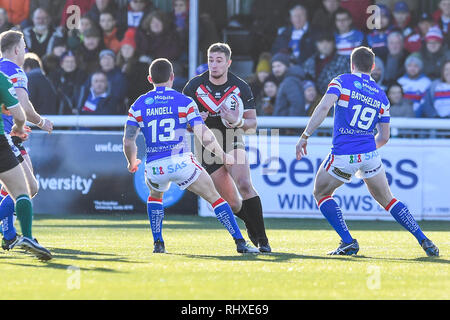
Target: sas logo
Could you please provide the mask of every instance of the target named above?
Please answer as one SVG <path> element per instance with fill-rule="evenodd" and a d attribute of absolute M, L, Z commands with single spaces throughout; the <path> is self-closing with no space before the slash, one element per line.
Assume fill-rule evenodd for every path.
<path fill-rule="evenodd" d="M 358 89 L 362 89 L 362 84 L 358 81 L 354 81 L 354 86 Z"/>
<path fill-rule="evenodd" d="M 145 99 L 145 104 L 149 105 L 154 103 L 154 99 L 151 97 L 147 97 L 149 98 Z"/>
<path fill-rule="evenodd" d="M 134 184 L 135 190 L 137 194 L 143 203 L 147 203 L 147 201 L 149 194 L 149 190 L 145 182 L 146 179 L 145 174 L 145 166 L 140 165 L 137 171 L 134 176 Z M 168 191 L 165 192 L 163 196 L 163 204 L 164 208 L 169 207 L 179 202 L 183 196 L 186 190 L 181 190 L 176 183 L 172 183 Z M 143 164 L 145 161 L 143 158 Z"/>

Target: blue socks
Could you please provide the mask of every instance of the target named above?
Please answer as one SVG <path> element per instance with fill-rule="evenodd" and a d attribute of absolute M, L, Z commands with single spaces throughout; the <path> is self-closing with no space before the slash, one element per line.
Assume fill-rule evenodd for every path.
<path fill-rule="evenodd" d="M 153 236 L 155 242 L 158 240 L 163 242 L 162 231 L 162 224 L 164 217 L 164 211 L 162 203 L 162 199 L 160 199 L 149 197 L 147 203 L 147 210 Z"/>
<path fill-rule="evenodd" d="M 13 239 L 16 235 L 16 230 L 14 227 L 14 217 L 15 205 L 10 195 L 6 195 L 3 199 L 0 204 L 0 219 L 2 222 L 2 232 L 5 239 L 9 240 Z"/>
<path fill-rule="evenodd" d="M 243 239 L 243 237 L 238 226 L 231 208 L 227 202 L 222 198 L 220 198 L 212 204 L 213 209 L 215 214 L 217 218 L 221 223 L 228 231 L 234 239 Z"/>
<path fill-rule="evenodd" d="M 408 231 L 415 236 L 420 245 L 423 240 L 427 238 L 423 233 L 412 215 L 406 206 L 401 202 L 394 198 L 385 208 L 394 218 L 394 219 Z"/>
<path fill-rule="evenodd" d="M 331 196 L 328 196 L 318 201 L 318 206 L 321 212 L 339 235 L 344 243 L 351 243 L 353 240 L 348 230 L 348 228 L 342 215 L 342 211 L 336 202 Z"/>

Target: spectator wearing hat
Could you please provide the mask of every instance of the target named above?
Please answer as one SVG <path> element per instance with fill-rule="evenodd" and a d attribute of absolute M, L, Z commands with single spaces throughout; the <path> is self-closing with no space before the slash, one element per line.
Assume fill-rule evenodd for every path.
<path fill-rule="evenodd" d="M 257 115 L 262 116 L 272 116 L 273 114 L 275 104 L 278 91 L 278 83 L 277 78 L 273 75 L 269 75 L 265 80 L 263 84 L 263 88 L 259 96 L 256 97 L 256 107 Z"/>
<path fill-rule="evenodd" d="M 110 94 L 115 97 L 119 104 L 119 108 L 124 108 L 119 111 L 124 111 L 125 104 L 125 100 L 127 93 L 127 81 L 125 76 L 122 72 L 120 68 L 116 67 L 115 63 L 116 59 L 116 55 L 111 49 L 105 49 L 100 52 L 99 57 L 99 63 L 101 71 L 105 73 L 107 76 L 109 84 Z"/>
<path fill-rule="evenodd" d="M 279 53 L 274 55 L 271 61 L 272 67 L 272 72 L 278 81 L 279 85 L 274 107 L 273 114 L 275 116 L 306 116 L 305 108 L 305 104 L 303 90 L 303 85 L 304 73 L 300 66 L 296 65 L 290 65 L 290 58 L 288 54 Z"/>
<path fill-rule="evenodd" d="M 116 64 L 125 76 L 127 82 L 126 103 L 128 107 L 141 95 L 151 90 L 153 87 L 147 80 L 149 64 L 140 60 L 136 50 L 135 35 L 135 28 L 129 28 L 121 42 L 120 50 L 117 56 Z"/>
<path fill-rule="evenodd" d="M 105 47 L 117 53 L 120 48 L 120 40 L 122 36 L 118 34 L 118 29 L 116 25 L 116 19 L 111 11 L 104 11 L 100 13 L 99 24 L 102 30 L 103 34 L 103 39 Z"/>
<path fill-rule="evenodd" d="M 423 103 L 423 109 L 425 117 L 434 118 L 450 118 L 450 60 L 447 60 L 442 67 L 442 71 L 441 78 L 434 81 L 430 86 L 425 96 Z"/>
<path fill-rule="evenodd" d="M 76 51 L 76 55 L 80 64 L 80 68 L 88 74 L 90 74 L 98 69 L 98 64 L 100 51 L 104 49 L 104 46 L 100 30 L 96 27 L 92 27 L 84 32 L 82 36 L 83 41 Z"/>
<path fill-rule="evenodd" d="M 105 73 L 101 71 L 95 71 L 92 75 L 88 85 L 83 86 L 81 91 L 77 109 L 79 114 L 84 115 L 113 115 L 118 114 L 119 106 L 118 108 L 118 103 L 115 97 L 111 95 L 111 91 L 109 87 L 108 79 Z"/>
<path fill-rule="evenodd" d="M 439 9 L 433 14 L 433 18 L 443 32 L 445 40 L 445 43 L 450 44 L 450 0 L 440 0 L 439 5 Z"/>
<path fill-rule="evenodd" d="M 389 112 L 390 112 L 390 116 L 395 117 L 408 117 L 412 118 L 415 117 L 415 114 L 411 100 L 405 99 L 403 90 L 401 85 L 397 82 L 392 82 L 386 91 L 390 103 L 390 107 Z"/>
<path fill-rule="evenodd" d="M 379 56 L 384 61 L 388 52 L 387 45 L 387 35 L 391 32 L 393 28 L 391 23 L 392 19 L 391 13 L 388 7 L 382 4 L 378 4 L 380 11 L 381 18 L 380 19 L 380 29 L 375 28 L 374 30 L 367 35 L 367 41 L 368 45 L 372 48 L 376 56 Z"/>
<path fill-rule="evenodd" d="M 79 99 L 81 89 L 87 78 L 87 74 L 79 68 L 76 57 L 72 51 L 67 51 L 60 56 L 60 68 L 55 72 L 49 74 L 49 78 L 57 90 L 59 98 L 59 114 L 68 114 L 77 113 L 77 103 Z"/>
<path fill-rule="evenodd" d="M 307 78 L 314 81 L 320 94 L 324 94 L 331 79 L 342 73 L 349 72 L 350 65 L 349 62 L 349 57 L 337 54 L 335 46 L 335 36 L 330 32 L 322 32 L 316 39 L 316 46 L 318 52 L 303 63 L 303 68 Z"/>
<path fill-rule="evenodd" d="M 285 53 L 290 53 L 292 59 L 295 64 L 301 64 L 315 52 L 313 36 L 314 36 L 313 30 L 308 23 L 308 14 L 307 9 L 303 6 L 298 4 L 289 10 L 291 26 L 281 28 L 278 32 L 278 34 L 272 46 L 271 53 L 275 54 L 280 52 Z"/>
<path fill-rule="evenodd" d="M 404 1 L 399 1 L 395 3 L 393 11 L 393 23 L 394 29 L 396 29 L 402 33 L 403 37 L 408 37 L 413 31 L 412 18 L 410 10 L 408 4 Z"/>
<path fill-rule="evenodd" d="M 256 67 L 255 73 L 251 75 L 247 81 L 255 97 L 257 97 L 261 92 L 263 88 L 263 84 L 265 80 L 271 72 L 271 68 L 270 64 L 271 58 L 271 54 L 267 52 L 264 52 L 260 55 L 258 63 Z"/>
<path fill-rule="evenodd" d="M 339 8 L 334 14 L 333 18 L 335 25 L 336 32 L 335 33 L 335 37 L 337 52 L 338 54 L 346 56 L 350 56 L 350 55 L 354 48 L 361 46 L 365 42 L 365 38 L 364 34 L 360 31 L 353 28 L 352 16 L 348 10 L 343 8 Z"/>
<path fill-rule="evenodd" d="M 64 37 L 58 36 L 59 37 L 55 37 L 54 40 L 51 44 L 50 51 L 51 49 L 51 54 L 53 54 L 58 57 L 61 57 L 63 53 L 64 53 L 68 50 L 68 46 L 67 45 L 66 40 Z"/>
<path fill-rule="evenodd" d="M 305 101 L 305 110 L 307 114 L 307 116 L 311 116 L 320 101 L 321 98 L 317 91 L 316 85 L 312 81 L 308 80 L 304 82 L 303 86 Z M 327 116 L 331 116 L 333 111 L 331 108 Z"/>
<path fill-rule="evenodd" d="M 387 43 L 388 53 L 386 57 L 384 62 L 385 68 L 384 78 L 383 83 L 389 83 L 395 81 L 405 73 L 404 62 L 407 56 L 407 52 L 404 48 L 404 37 L 400 31 L 393 31 L 388 35 L 387 39 Z"/>
<path fill-rule="evenodd" d="M 3 8 L 0 8 L 0 33 L 10 30 L 14 26 L 9 20 L 7 11 Z"/>
<path fill-rule="evenodd" d="M 441 31 L 438 26 L 434 26 L 430 28 L 425 37 L 425 44 L 422 48 L 420 52 L 420 57 L 423 62 L 424 68 L 423 68 L 425 75 L 432 79 L 437 79 L 441 76 L 442 66 L 446 60 L 450 59 L 450 51 L 448 50 L 448 46 L 443 44 L 444 37 Z"/>
<path fill-rule="evenodd" d="M 26 53 L 25 56 L 23 68 L 28 78 L 28 90 L 29 98 L 38 113 L 52 115 L 58 114 L 58 104 L 56 90 L 51 82 L 44 73 L 41 59 L 34 53 Z"/>
<path fill-rule="evenodd" d="M 402 86 L 405 98 L 412 101 L 416 117 L 421 117 L 422 115 L 423 108 L 420 107 L 420 101 L 424 96 L 432 81 L 423 73 L 423 63 L 418 54 L 412 54 L 406 59 L 405 64 L 406 74 L 399 79 L 398 78 L 398 83 Z"/>
<path fill-rule="evenodd" d="M 424 12 L 420 15 L 416 28 L 412 34 L 406 38 L 405 43 L 405 49 L 410 53 L 412 53 L 420 51 L 426 35 L 431 27 L 435 24 L 431 17 L 428 13 Z"/>

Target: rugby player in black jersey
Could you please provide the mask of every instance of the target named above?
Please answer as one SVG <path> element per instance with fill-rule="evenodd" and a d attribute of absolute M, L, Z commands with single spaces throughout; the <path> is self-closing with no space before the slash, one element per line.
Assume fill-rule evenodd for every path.
<path fill-rule="evenodd" d="M 256 133 L 257 122 L 254 97 L 248 84 L 228 70 L 231 64 L 231 49 L 226 43 L 215 43 L 210 46 L 207 52 L 208 58 L 208 71 L 190 80 L 183 89 L 183 93 L 194 99 L 198 106 L 201 115 L 205 123 L 214 133 L 218 141 L 222 143 L 222 148 L 235 158 L 235 163 L 227 168 L 223 165 L 222 160 L 216 157 L 200 145 L 196 145 L 197 157 L 202 160 L 202 165 L 210 175 L 221 196 L 228 202 L 236 216 L 242 219 L 246 226 L 249 237 L 255 246 L 259 248 L 260 252 L 272 252 L 265 231 L 261 201 L 259 196 L 252 184 L 249 165 L 243 138 L 243 133 Z M 230 110 L 223 105 L 230 94 L 238 94 L 243 102 L 243 118 L 239 120 L 238 109 Z M 226 120 L 231 128 L 227 128 L 221 120 Z"/>

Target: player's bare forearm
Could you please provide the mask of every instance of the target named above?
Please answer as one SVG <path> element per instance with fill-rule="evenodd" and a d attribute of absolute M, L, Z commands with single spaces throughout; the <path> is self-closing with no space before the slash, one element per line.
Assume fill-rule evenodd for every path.
<path fill-rule="evenodd" d="M 135 126 L 126 125 L 124 132 L 123 143 L 124 154 L 127 160 L 128 164 L 134 164 L 137 158 L 137 150 L 136 139 L 139 132 L 139 128 Z"/>
<path fill-rule="evenodd" d="M 213 133 L 207 126 L 203 124 L 204 125 L 197 125 L 193 127 L 193 131 L 195 136 L 199 139 L 204 147 L 209 151 L 213 153 L 217 156 L 221 158 L 223 158 L 224 154 L 224 152 L 222 148 L 219 144 Z"/>
<path fill-rule="evenodd" d="M 26 120 L 26 116 L 22 108 L 21 109 L 20 105 L 10 109 L 9 110 L 13 118 L 15 126 L 18 128 L 23 128 L 25 124 Z"/>
<path fill-rule="evenodd" d="M 244 124 L 242 128 L 245 133 L 248 134 L 254 134 L 256 133 L 257 125 L 256 111 L 252 109 L 252 110 L 245 111 L 243 115 Z"/>
<path fill-rule="evenodd" d="M 378 124 L 377 125 L 377 129 L 378 133 L 376 134 L 375 139 L 376 147 L 377 149 L 383 146 L 389 141 L 390 135 L 390 128 L 389 123 L 380 123 Z"/>
<path fill-rule="evenodd" d="M 19 101 L 26 115 L 28 121 L 34 124 L 38 124 L 41 120 L 41 116 L 37 113 L 34 107 L 29 99 L 28 93 L 23 89 L 17 87 L 16 91 L 18 98 Z"/>
<path fill-rule="evenodd" d="M 336 95 L 332 94 L 326 94 L 321 100 L 320 102 L 314 111 L 311 117 L 305 130 L 308 134 L 308 135 L 312 135 L 312 134 L 320 125 L 325 119 L 331 108 L 337 100 L 338 98 Z"/>

